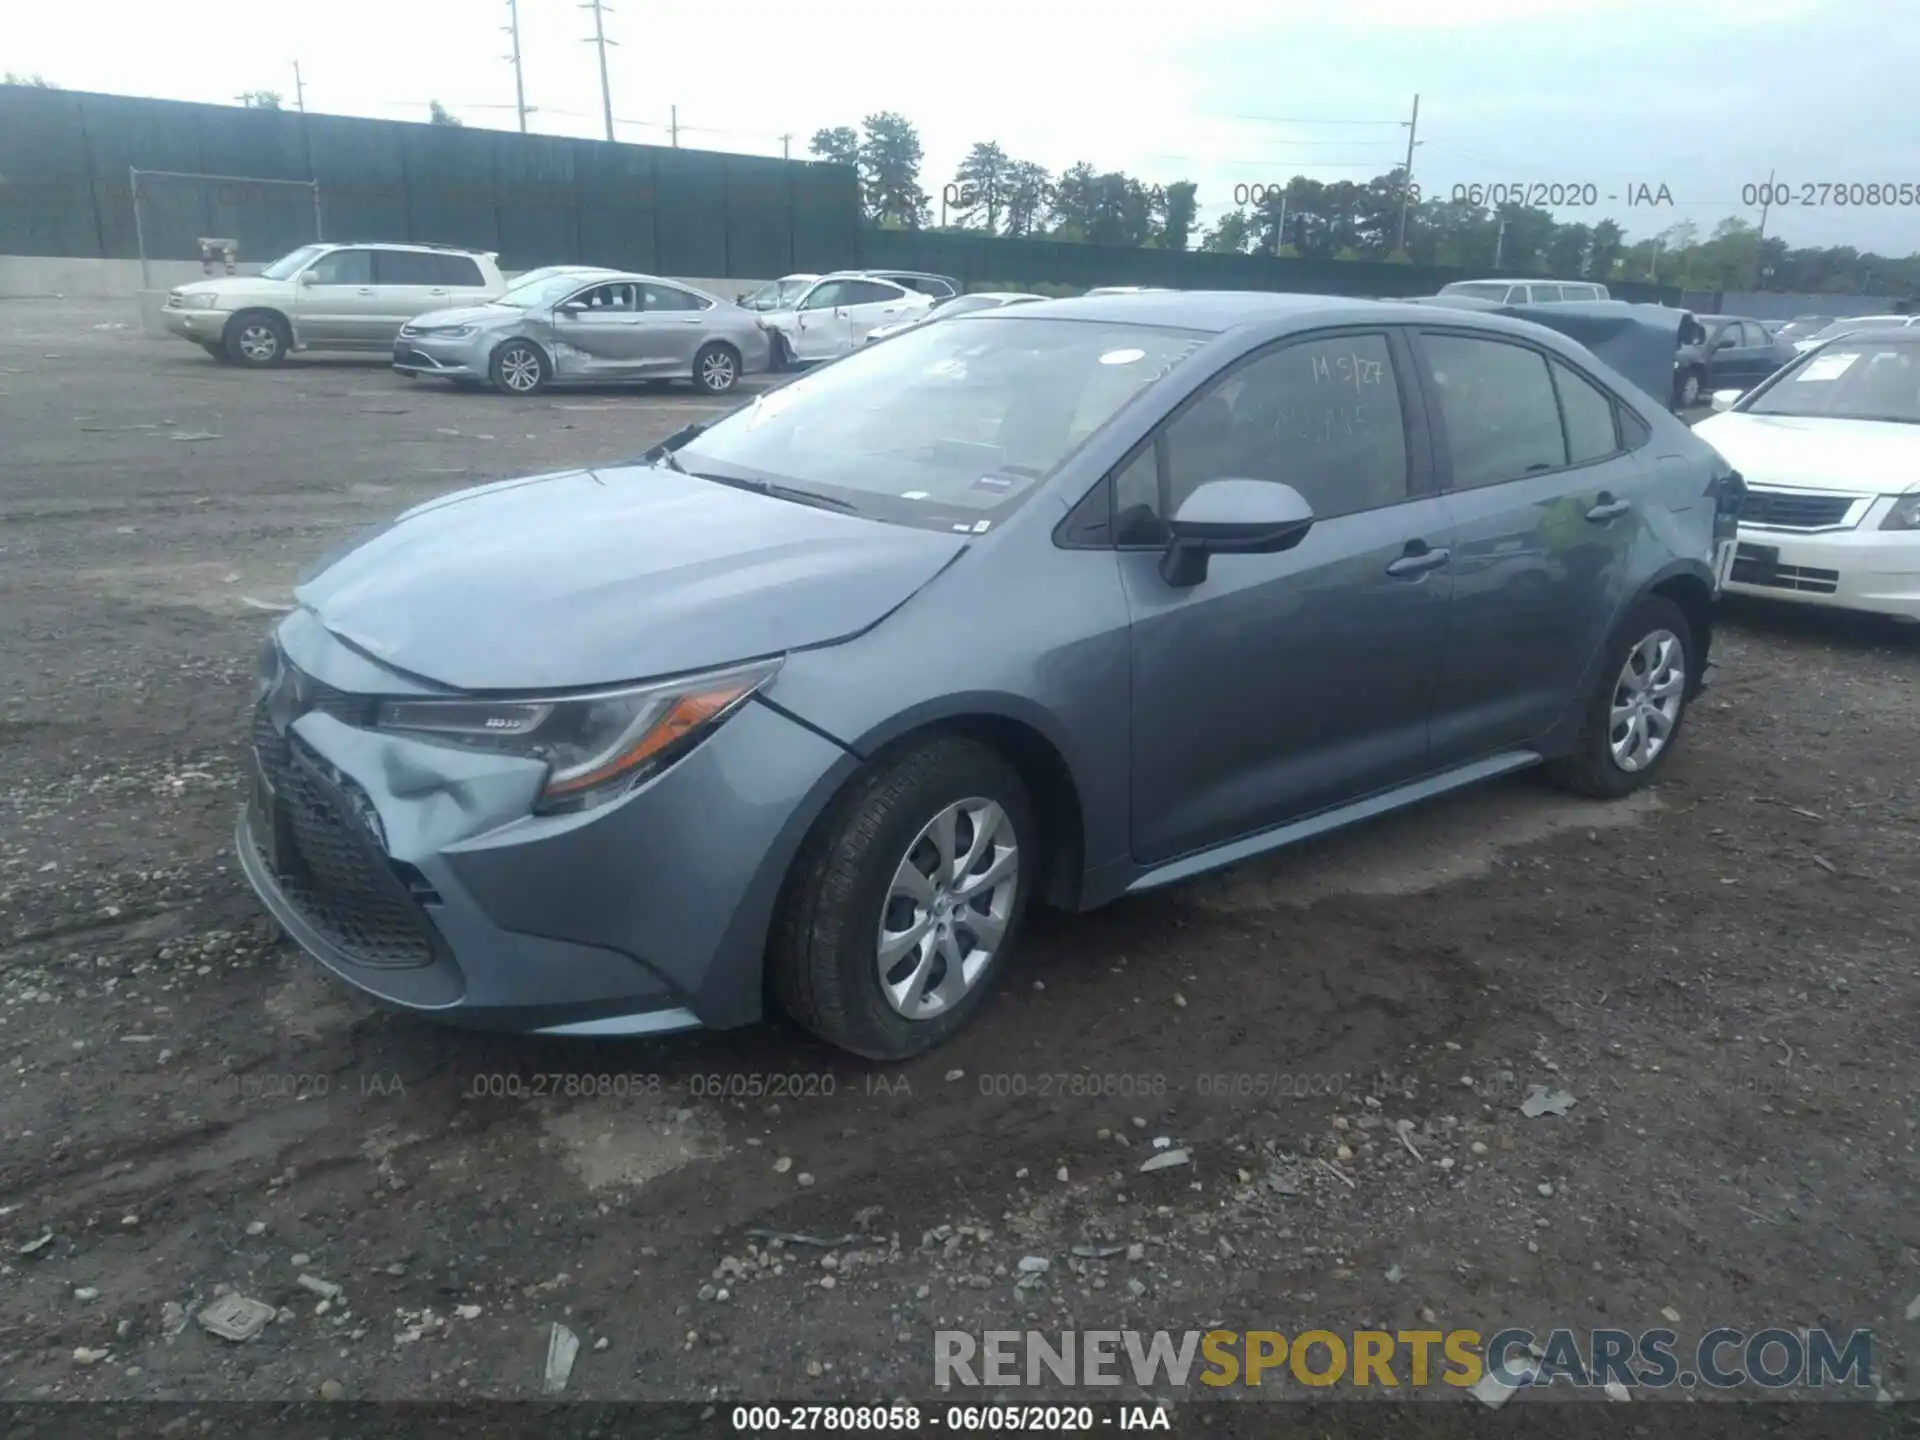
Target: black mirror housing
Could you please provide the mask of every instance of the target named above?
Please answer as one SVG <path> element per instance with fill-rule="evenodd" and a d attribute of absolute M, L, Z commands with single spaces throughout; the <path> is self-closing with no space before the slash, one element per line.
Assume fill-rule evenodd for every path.
<path fill-rule="evenodd" d="M 1315 521 L 1311 506 L 1297 490 L 1282 483 L 1236 478 L 1219 478 L 1195 488 L 1167 525 L 1171 539 L 1160 561 L 1161 578 L 1175 588 L 1189 588 L 1205 581 L 1211 554 L 1262 554 L 1283 552 L 1301 543 Z"/>

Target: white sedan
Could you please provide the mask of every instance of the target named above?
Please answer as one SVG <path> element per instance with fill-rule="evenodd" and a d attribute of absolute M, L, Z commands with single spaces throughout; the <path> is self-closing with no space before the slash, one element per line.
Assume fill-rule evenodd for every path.
<path fill-rule="evenodd" d="M 1023 292 L 972 292 L 939 302 L 929 311 L 902 321 L 881 326 L 869 332 L 865 343 L 874 344 L 924 324 L 950 319 L 958 315 L 1040 301 L 1047 297 Z"/>
<path fill-rule="evenodd" d="M 1920 327 L 1848 336 L 1808 352 L 1745 395 L 1720 390 L 1713 397 L 1714 414 L 1693 427 L 1745 477 L 1748 490 L 1726 590 L 1920 621 Z"/>

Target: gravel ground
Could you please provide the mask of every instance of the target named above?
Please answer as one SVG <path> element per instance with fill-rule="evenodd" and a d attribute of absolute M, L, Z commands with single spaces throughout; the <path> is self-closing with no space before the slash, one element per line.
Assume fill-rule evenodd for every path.
<path fill-rule="evenodd" d="M 589 1399 L 927 1396 L 935 1328 L 1630 1328 L 1870 1327 L 1877 1389 L 1908 1394 L 1920 1282 L 1916 1086 L 1920 905 L 1920 637 L 1878 625 L 1744 608 L 1725 617 L 1718 674 L 1658 791 L 1617 806 L 1568 801 L 1524 776 L 1292 854 L 1084 918 L 1042 917 L 1027 957 L 974 1028 L 935 1057 L 878 1069 L 832 1055 L 784 1025 L 650 1043 L 553 1042 L 451 1033 L 363 1006 L 274 938 L 229 852 L 241 710 L 256 639 L 306 560 L 406 506 L 466 483 L 629 456 L 713 405 L 685 392 L 556 395 L 525 403 L 407 383 L 376 364 L 309 360 L 261 375 L 221 367 L 107 306 L 14 301 L 0 307 L 0 1222 L 0 1399 L 533 1396 L 555 1321 L 582 1342 L 567 1394 Z M 270 1304 L 279 1318 L 245 1345 L 208 1335 L 192 1317 L 227 1289 Z M 1525 1119 L 1519 1102 L 1537 1084 L 1573 1094 L 1567 1113 Z M 1143 1161 L 1178 1148 L 1188 1161 L 1143 1173 Z"/>

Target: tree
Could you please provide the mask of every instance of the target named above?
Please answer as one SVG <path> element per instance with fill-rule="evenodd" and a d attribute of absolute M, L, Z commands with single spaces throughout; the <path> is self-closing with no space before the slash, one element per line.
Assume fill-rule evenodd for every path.
<path fill-rule="evenodd" d="M 921 228 L 929 219 L 930 201 L 918 182 L 923 150 L 916 129 L 905 117 L 895 112 L 878 112 L 865 118 L 858 153 L 858 166 L 869 220 L 888 228 Z"/>
<path fill-rule="evenodd" d="M 247 91 L 238 98 L 244 108 L 278 111 L 282 109 L 282 96 L 280 92 L 269 90 Z"/>
<path fill-rule="evenodd" d="M 1160 247 L 1183 252 L 1189 247 L 1197 215 L 1197 184 L 1183 180 L 1166 185 L 1161 193 L 1158 223 Z"/>
<path fill-rule="evenodd" d="M 1592 227 L 1588 250 L 1586 269 L 1581 273 L 1587 278 L 1604 282 L 1613 274 L 1615 267 L 1625 250 L 1624 232 L 1617 223 L 1609 219 L 1600 221 Z"/>
<path fill-rule="evenodd" d="M 953 179 L 961 199 L 957 217 L 963 224 L 972 225 L 981 220 L 986 233 L 999 234 L 1000 219 L 1006 207 L 1012 162 L 998 142 L 975 142 L 957 169 Z"/>
<path fill-rule="evenodd" d="M 1091 228 L 1098 186 L 1097 178 L 1090 163 L 1078 162 L 1062 172 L 1053 186 L 1052 206 L 1053 238 L 1076 241 L 1085 241 Z"/>
<path fill-rule="evenodd" d="M 37 72 L 27 73 L 8 70 L 0 78 L 0 83 L 31 88 L 50 89 L 60 89 Z"/>
<path fill-rule="evenodd" d="M 459 127 L 464 123 L 449 111 L 437 99 L 429 101 L 429 122 L 434 125 Z"/>
<path fill-rule="evenodd" d="M 1223 214 L 1207 232 L 1201 242 L 1200 249 L 1206 253 L 1229 254 L 1246 254 L 1255 237 L 1255 223 L 1244 208 L 1237 208 Z"/>
<path fill-rule="evenodd" d="M 858 132 L 850 126 L 817 129 L 809 143 L 810 154 L 824 162 L 857 168 L 859 163 L 860 139 Z"/>
<path fill-rule="evenodd" d="M 1044 223 L 1053 199 L 1054 187 L 1051 175 L 1044 166 L 1028 161 L 1014 161 L 1008 168 L 1006 195 L 1006 214 L 1005 233 L 1010 236 L 1031 236 Z"/>

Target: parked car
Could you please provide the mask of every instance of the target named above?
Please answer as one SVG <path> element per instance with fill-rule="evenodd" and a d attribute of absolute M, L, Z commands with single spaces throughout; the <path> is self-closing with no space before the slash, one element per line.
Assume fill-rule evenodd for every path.
<path fill-rule="evenodd" d="M 908 1057 L 953 1035 L 1007 971 L 1033 901 L 1081 911 L 1185 879 L 1462 786 L 1537 764 L 1585 796 L 1624 796 L 1661 774 L 1706 671 L 1717 556 L 1731 555 L 1739 480 L 1711 446 L 1564 336 L 1502 316 L 1315 296 L 1190 292 L 1056 300 L 956 318 L 851 355 L 657 445 L 646 469 L 601 465 L 479 487 L 420 505 L 307 578 L 263 651 L 237 851 L 248 880 L 283 928 L 336 976 L 382 1002 L 444 1021 L 570 1035 L 627 1035 L 756 1021 L 766 994 L 831 1043 L 866 1057 Z"/>
<path fill-rule="evenodd" d="M 1803 353 L 1816 348 L 1830 340 L 1862 332 L 1881 332 L 1910 328 L 1920 321 L 1920 316 L 1897 314 L 1877 314 L 1862 316 L 1840 317 L 1822 329 L 1793 342 L 1796 352 Z"/>
<path fill-rule="evenodd" d="M 1749 481 L 1728 589 L 1787 601 L 1875 613 L 1920 623 L 1920 328 L 1865 331 L 1826 343 L 1744 397 L 1729 390 L 1713 395 L 1715 414 L 1695 425 L 1694 433 L 1718 449 Z"/>
<path fill-rule="evenodd" d="M 767 283 L 739 297 L 738 303 L 744 308 L 758 312 L 768 312 L 792 309 L 809 286 L 821 277 L 814 273 L 795 273 Z"/>
<path fill-rule="evenodd" d="M 906 270 L 868 270 L 857 272 L 899 284 L 908 289 L 929 296 L 936 304 L 962 293 L 964 286 L 956 278 L 932 273 Z"/>
<path fill-rule="evenodd" d="M 1835 317 L 1820 315 L 1804 315 L 1794 317 L 1776 332 L 1778 337 L 1793 342 L 1806 338 L 1832 324 Z"/>
<path fill-rule="evenodd" d="M 166 330 L 200 345 L 217 359 L 250 366 L 277 365 L 293 352 L 309 350 L 376 351 L 390 347 L 402 325 L 427 312 L 472 306 L 501 294 L 506 288 L 495 254 L 430 244 L 312 244 L 294 250 L 251 276 L 225 276 L 184 284 L 173 289 L 160 315 Z"/>
<path fill-rule="evenodd" d="M 1462 295 L 1495 301 L 1510 305 L 1599 301 L 1609 300 L 1611 296 L 1605 285 L 1582 281 L 1558 281 L 1539 279 L 1491 279 L 1486 280 L 1451 282 L 1436 292 L 1441 295 Z"/>
<path fill-rule="evenodd" d="M 727 394 L 743 375 L 766 370 L 771 360 L 771 340 L 758 316 L 720 298 L 658 277 L 633 272 L 568 270 L 518 285 L 484 306 L 426 314 L 404 325 L 393 342 L 393 368 L 404 375 L 440 377 L 469 388 L 485 383 L 509 395 L 532 396 L 552 384 L 585 384 L 647 380 L 688 380 L 707 394 Z"/>
<path fill-rule="evenodd" d="M 954 318 L 959 315 L 1045 300 L 1043 296 L 1019 292 L 972 292 L 938 303 L 924 314 L 895 323 L 878 327 L 869 333 L 865 343 L 873 344 L 927 323 Z"/>
<path fill-rule="evenodd" d="M 1165 287 L 1131 286 L 1104 286 L 1090 288 L 1083 294 L 1090 297 L 1109 295 L 1154 293 L 1176 293 Z"/>
<path fill-rule="evenodd" d="M 875 272 L 847 271 L 822 276 L 802 290 L 792 309 L 765 313 L 765 321 L 774 343 L 773 369 L 783 369 L 795 362 L 811 364 L 836 359 L 862 347 L 868 334 L 878 327 L 925 315 L 936 304 L 935 298 L 894 278 L 886 278 Z"/>
<path fill-rule="evenodd" d="M 1748 389 L 1793 359 L 1796 352 L 1791 342 L 1774 337 L 1758 321 L 1722 315 L 1695 316 L 1703 333 L 1696 343 L 1683 344 L 1676 359 L 1674 374 L 1674 404 L 1681 409 L 1697 405 L 1700 396 L 1721 388 Z"/>

